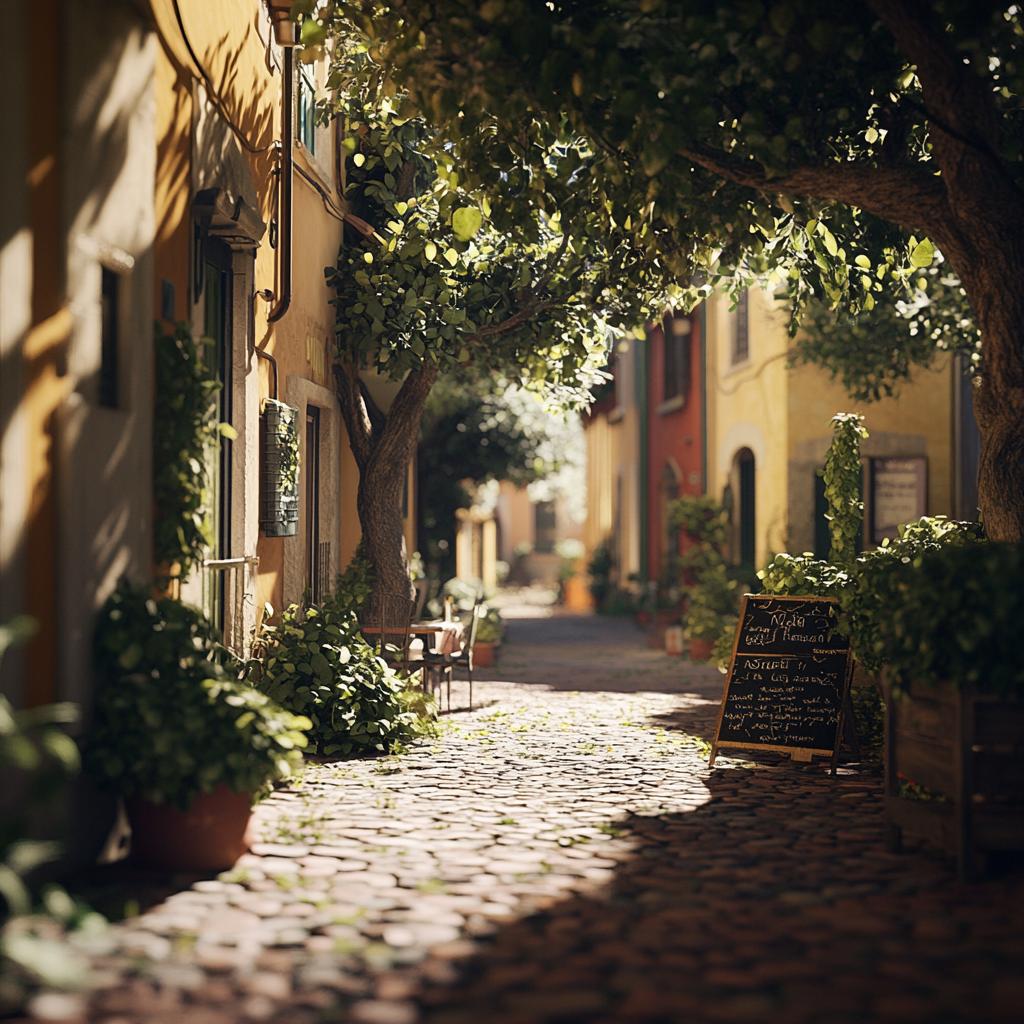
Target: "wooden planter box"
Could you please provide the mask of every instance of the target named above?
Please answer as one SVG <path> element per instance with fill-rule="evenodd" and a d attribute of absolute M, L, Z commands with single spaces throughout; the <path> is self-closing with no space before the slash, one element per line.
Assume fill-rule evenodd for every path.
<path fill-rule="evenodd" d="M 986 853 L 1000 851 L 1024 851 L 1024 700 L 983 695 L 945 683 L 932 687 L 914 683 L 905 697 L 894 699 L 886 686 L 885 744 L 886 748 L 885 810 L 887 848 L 899 851 L 904 830 L 937 844 L 956 857 L 959 878 L 967 880 L 984 871 Z M 945 801 L 913 799 L 900 796 L 900 782 L 908 780 L 927 789 L 934 796 L 946 797 Z"/>

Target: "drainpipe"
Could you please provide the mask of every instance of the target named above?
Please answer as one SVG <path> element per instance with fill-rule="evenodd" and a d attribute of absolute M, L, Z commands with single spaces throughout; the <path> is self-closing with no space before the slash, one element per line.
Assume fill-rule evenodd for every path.
<path fill-rule="evenodd" d="M 294 111 L 294 82 L 293 59 L 295 40 L 295 21 L 279 20 L 274 23 L 278 43 L 283 47 L 282 119 L 281 160 L 278 243 L 279 247 L 279 285 L 280 293 L 277 303 L 268 315 L 268 322 L 272 323 L 281 319 L 288 311 L 292 296 L 293 129 Z"/>
<path fill-rule="evenodd" d="M 648 336 L 642 339 L 636 338 L 636 352 L 637 392 L 639 423 L 639 438 L 640 460 L 639 464 L 640 514 L 640 556 L 639 573 L 641 581 L 645 588 L 649 580 L 649 525 L 648 521 L 649 507 L 648 493 L 649 473 L 649 425 L 648 421 L 649 383 Z"/>
<path fill-rule="evenodd" d="M 706 363 L 707 345 L 706 332 L 707 320 L 706 301 L 702 301 L 699 308 L 700 348 L 700 373 L 701 437 L 702 493 L 707 495 L 709 480 L 708 472 L 707 403 L 707 370 Z"/>

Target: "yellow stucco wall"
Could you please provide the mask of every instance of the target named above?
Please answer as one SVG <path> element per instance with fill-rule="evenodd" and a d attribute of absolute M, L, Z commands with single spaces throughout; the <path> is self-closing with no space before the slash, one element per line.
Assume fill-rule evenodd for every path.
<path fill-rule="evenodd" d="M 939 357 L 931 367 L 916 370 L 911 381 L 900 388 L 896 396 L 871 403 L 856 403 L 823 369 L 807 364 L 787 369 L 790 346 L 785 313 L 769 294 L 753 288 L 749 294 L 749 360 L 734 365 L 732 358 L 732 317 L 729 298 L 717 295 L 708 301 L 708 341 L 707 354 L 709 491 L 720 500 L 728 483 L 737 491 L 733 459 L 744 446 L 754 452 L 756 471 L 756 559 L 759 565 L 777 551 L 804 551 L 814 546 L 814 471 L 822 465 L 831 437 L 830 418 L 838 412 L 860 412 L 871 436 L 862 446 L 862 456 L 923 455 L 928 459 L 927 514 L 950 514 L 952 506 L 952 423 L 953 365 L 949 357 Z"/>
<path fill-rule="evenodd" d="M 281 136 L 281 76 L 268 43 L 270 32 L 263 5 L 256 0 L 178 0 L 182 21 L 195 61 L 183 38 L 170 0 L 154 0 L 154 12 L 163 44 L 158 64 L 157 114 L 159 129 L 157 277 L 174 279 L 180 297 L 188 294 L 188 242 L 190 227 L 190 190 L 194 177 L 188 170 L 193 151 L 195 90 L 207 91 L 199 65 L 220 98 L 221 113 L 229 117 L 257 152 L 244 153 L 256 191 L 261 219 L 268 225 L 277 218 L 277 160 L 273 145 Z M 294 145 L 293 252 L 292 300 L 288 313 L 275 324 L 268 324 L 269 303 L 257 298 L 253 316 L 255 344 L 277 360 L 280 399 L 290 375 L 333 390 L 330 370 L 334 338 L 334 311 L 322 271 L 336 261 L 343 225 L 326 211 L 323 199 L 301 171 L 318 183 L 338 207 L 342 202 L 335 177 L 335 127 L 318 131 L 316 159 L 299 142 Z M 340 511 L 338 535 L 331 540 L 337 547 L 339 568 L 345 568 L 361 537 L 354 505 L 359 475 L 342 425 L 338 467 Z M 284 541 L 260 535 L 256 552 L 260 559 L 256 606 L 269 602 L 276 610 L 283 606 Z M 255 253 L 254 288 L 278 293 L 278 254 L 265 235 Z M 260 398 L 271 396 L 270 364 L 259 360 Z M 325 68 L 320 64 L 313 69 L 318 87 L 323 88 Z M 183 299 L 178 299 L 182 318 L 186 312 Z"/>
<path fill-rule="evenodd" d="M 854 402 L 838 382 L 832 382 L 824 371 L 811 365 L 803 365 L 790 371 L 788 396 L 790 431 L 790 457 L 798 457 L 804 444 L 830 437 L 829 419 L 837 412 L 854 412 L 865 416 L 864 425 L 871 436 L 862 446 L 862 455 L 875 454 L 876 443 L 886 435 L 911 435 L 924 441 L 928 475 L 928 515 L 950 515 L 952 511 L 953 393 L 953 360 L 943 353 L 930 367 L 916 369 L 910 383 L 903 385 L 893 397 L 870 403 Z"/>
<path fill-rule="evenodd" d="M 735 312 L 730 312 L 730 300 L 725 296 L 714 296 L 706 303 L 708 326 L 707 355 L 708 491 L 720 500 L 734 470 L 734 460 L 741 450 L 748 447 L 755 456 L 756 561 L 762 565 L 769 553 L 785 549 L 787 532 L 787 463 L 789 440 L 789 417 L 786 399 L 788 375 L 785 366 L 789 342 L 784 314 L 776 308 L 770 296 L 753 287 L 748 294 L 749 358 L 738 363 L 732 360 L 732 334 Z"/>

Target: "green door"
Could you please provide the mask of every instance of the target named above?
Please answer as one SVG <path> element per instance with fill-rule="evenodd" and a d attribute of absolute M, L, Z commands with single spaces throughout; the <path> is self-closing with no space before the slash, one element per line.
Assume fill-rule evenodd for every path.
<path fill-rule="evenodd" d="M 232 423 L 231 394 L 231 327 L 229 313 L 231 306 L 231 251 L 221 242 L 210 238 L 205 247 L 203 310 L 203 358 L 208 370 L 222 386 L 214 397 L 216 422 Z M 232 442 L 226 437 L 219 435 L 207 453 L 208 481 L 210 489 L 208 531 L 212 544 L 208 557 L 213 560 L 231 558 L 230 525 Z M 224 572 L 206 571 L 203 576 L 203 611 L 223 633 L 225 609 Z"/>

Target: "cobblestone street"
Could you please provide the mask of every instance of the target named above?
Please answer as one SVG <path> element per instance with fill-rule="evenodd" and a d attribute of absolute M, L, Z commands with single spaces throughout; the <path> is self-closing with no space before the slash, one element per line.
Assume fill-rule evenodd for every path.
<path fill-rule="evenodd" d="M 117 929 L 117 946 L 95 960 L 105 986 L 91 998 L 90 1017 L 111 1024 L 188 1020 L 190 1024 L 272 1020 L 290 1024 L 346 1019 L 369 1024 L 485 1024 L 693 1022 L 1014 1021 L 1024 1013 L 1024 880 L 1019 873 L 969 886 L 957 883 L 946 864 L 917 852 L 890 856 L 881 843 L 880 771 L 852 765 L 830 779 L 823 764 L 797 765 L 780 758 L 724 759 L 709 773 L 705 749 L 717 712 L 722 675 L 648 650 L 632 624 L 607 619 L 512 619 L 510 641 L 491 680 L 475 686 L 475 710 L 463 711 L 468 691 L 460 682 L 438 738 L 395 758 L 312 765 L 301 784 L 278 792 L 258 810 L 263 841 L 228 874 L 192 885 Z"/>

